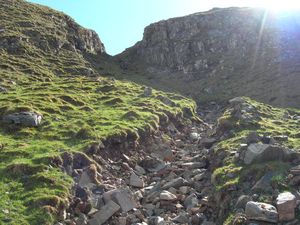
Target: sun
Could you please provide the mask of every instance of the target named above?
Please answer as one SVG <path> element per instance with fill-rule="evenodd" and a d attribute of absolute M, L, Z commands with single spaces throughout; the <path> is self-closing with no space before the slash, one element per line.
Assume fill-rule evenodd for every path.
<path fill-rule="evenodd" d="M 294 0 L 264 0 L 259 1 L 255 1 L 256 6 L 258 7 L 265 8 L 271 11 L 278 12 L 285 11 L 289 11 L 300 10 L 300 1 Z"/>

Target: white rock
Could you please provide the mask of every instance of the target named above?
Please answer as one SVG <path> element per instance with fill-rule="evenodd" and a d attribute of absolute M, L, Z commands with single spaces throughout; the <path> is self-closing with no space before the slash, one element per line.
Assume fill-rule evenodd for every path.
<path fill-rule="evenodd" d="M 193 133 L 190 133 L 190 139 L 193 141 L 197 141 L 200 137 L 201 136 L 197 133 L 195 132 L 191 132 Z"/>
<path fill-rule="evenodd" d="M 160 200 L 163 200 L 172 201 L 177 199 L 177 196 L 168 191 L 162 191 L 160 194 Z"/>

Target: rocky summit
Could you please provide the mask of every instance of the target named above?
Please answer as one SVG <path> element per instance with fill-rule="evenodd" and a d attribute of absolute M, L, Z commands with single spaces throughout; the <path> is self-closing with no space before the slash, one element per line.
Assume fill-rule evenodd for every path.
<path fill-rule="evenodd" d="M 273 13 L 262 9 L 242 8 L 216 8 L 206 12 L 198 13 L 182 17 L 165 20 L 152 24 L 145 28 L 143 39 L 135 45 L 116 57 L 121 67 L 137 71 L 136 75 L 130 74 L 131 79 L 160 88 L 167 90 L 176 91 L 202 102 L 209 100 L 214 101 L 223 101 L 238 96 L 248 96 L 264 102 L 276 105 L 299 107 L 299 63 L 300 49 L 297 43 L 300 34 L 299 29 L 299 13 Z"/>
<path fill-rule="evenodd" d="M 162 21 L 147 27 L 142 41 L 118 56 L 112 57 L 106 54 L 104 46 L 95 32 L 82 27 L 67 15 L 44 6 L 29 3 L 22 0 L 0 0 L 0 224 L 19 225 L 157 225 L 226 225 L 267 224 L 300 225 L 300 110 L 296 108 L 277 108 L 276 105 L 299 106 L 297 63 L 298 45 L 291 46 L 296 40 L 298 32 L 296 24 L 287 17 L 277 19 L 264 11 L 245 8 L 214 9 L 208 12 Z M 190 95 L 194 100 L 177 93 L 161 91 L 164 89 L 179 91 L 185 95 Z M 238 97 L 242 94 L 256 98 Z M 283 22 L 289 22 L 290 26 L 284 26 Z M 203 102 L 198 108 L 196 102 Z"/>

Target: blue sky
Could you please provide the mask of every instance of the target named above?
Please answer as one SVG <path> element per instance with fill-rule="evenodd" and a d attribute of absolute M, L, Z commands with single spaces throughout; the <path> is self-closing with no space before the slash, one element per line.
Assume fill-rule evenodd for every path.
<path fill-rule="evenodd" d="M 151 23 L 164 19 L 181 16 L 201 11 L 205 11 L 215 7 L 242 6 L 257 6 L 254 0 L 250 1 L 246 0 L 188 0 L 29 0 L 29 1 L 49 6 L 60 11 L 62 11 L 71 16 L 80 24 L 85 27 L 95 30 L 99 35 L 106 48 L 107 54 L 115 55 L 130 47 L 143 38 L 142 37 L 144 28 Z M 261 0 L 257 0 L 256 2 L 261 2 Z"/>

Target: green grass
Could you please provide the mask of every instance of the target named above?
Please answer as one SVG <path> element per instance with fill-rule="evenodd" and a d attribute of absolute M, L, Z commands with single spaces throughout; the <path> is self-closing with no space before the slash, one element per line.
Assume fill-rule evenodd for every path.
<path fill-rule="evenodd" d="M 42 224 L 53 222 L 54 216 L 42 216 L 46 204 L 53 207 L 53 211 L 65 203 L 68 196 L 72 181 L 68 176 L 57 169 L 53 163 L 65 151 L 70 152 L 83 151 L 92 143 L 100 140 L 104 141 L 109 138 L 119 136 L 138 142 L 139 134 L 147 130 L 154 131 L 162 122 L 166 122 L 170 118 L 183 118 L 186 110 L 193 114 L 195 105 L 192 101 L 176 95 L 159 92 L 154 90 L 152 97 L 142 97 L 143 87 L 127 82 L 113 81 L 103 78 L 99 81 L 91 78 L 79 77 L 70 79 L 56 78 L 50 82 L 38 82 L 19 85 L 8 93 L 0 95 L 0 115 L 21 111 L 25 109 L 41 113 L 43 117 L 42 125 L 37 128 L 9 128 L 1 125 L 0 134 L 0 143 L 5 146 L 0 152 L 0 189 L 4 191 L 4 197 L 0 202 L 1 208 L 9 210 L 8 215 L 0 211 L 0 218 L 4 222 L 9 220 L 13 224 Z M 163 95 L 173 100 L 176 106 L 170 107 L 155 97 Z M 106 87 L 109 85 L 113 87 L 109 92 Z"/>
<path fill-rule="evenodd" d="M 223 160 L 223 166 L 214 171 L 213 176 L 216 181 L 216 190 L 226 190 L 231 185 L 237 185 L 245 180 L 243 177 L 247 177 L 247 174 L 256 174 L 258 175 L 257 179 L 262 176 L 264 172 L 270 171 L 276 171 L 280 174 L 276 176 L 281 176 L 288 168 L 287 164 L 279 162 L 270 162 L 256 165 L 248 166 L 243 165 L 242 162 L 236 162 L 230 152 L 239 149 L 241 143 L 245 143 L 245 139 L 249 133 L 255 131 L 262 136 L 265 134 L 272 136 L 287 135 L 289 140 L 280 144 L 300 152 L 300 139 L 298 134 L 300 127 L 299 120 L 293 119 L 286 115 L 295 115 L 300 113 L 300 110 L 296 109 L 285 109 L 273 107 L 269 105 L 252 100 L 249 98 L 244 98 L 247 104 L 254 107 L 254 112 L 258 114 L 258 119 L 254 120 L 252 124 L 245 124 L 233 116 L 232 108 L 227 109 L 219 120 L 219 128 L 231 130 L 232 135 L 229 137 L 219 142 L 215 150 L 216 154 L 222 154 L 225 152 L 226 156 Z M 229 173 L 237 173 L 236 177 L 230 178 L 226 175 Z M 279 183 L 283 180 L 278 177 L 277 182 Z"/>
<path fill-rule="evenodd" d="M 255 131 L 261 136 L 266 135 L 273 136 L 284 135 L 288 135 L 288 140 L 279 144 L 290 148 L 300 152 L 300 139 L 299 134 L 300 125 L 299 120 L 294 119 L 290 116 L 299 115 L 300 110 L 296 109 L 286 109 L 273 107 L 269 105 L 255 101 L 249 98 L 244 98 L 246 105 L 254 107 L 252 111 L 248 112 L 248 116 L 255 115 L 251 123 L 246 123 L 235 116 L 235 111 L 230 107 L 226 110 L 218 122 L 219 129 L 230 131 L 230 135 L 218 143 L 215 149 L 216 156 L 221 154 L 223 159 L 221 165 L 213 171 L 212 179 L 216 192 L 229 193 L 231 196 L 231 207 L 228 211 L 229 215 L 223 219 L 225 220 L 224 224 L 231 224 L 236 217 L 233 206 L 237 198 L 242 194 L 253 194 L 251 190 L 252 186 L 264 175 L 268 172 L 273 172 L 273 177 L 271 181 L 272 187 L 277 189 L 281 192 L 294 190 L 288 183 L 287 176 L 292 165 L 287 162 L 273 161 L 248 165 L 243 164 L 243 160 L 237 160 L 232 153 L 240 148 L 240 144 L 245 143 L 245 139 L 249 133 Z M 260 193 L 260 201 L 272 204 L 272 193 Z M 229 192 L 230 188 L 234 186 L 240 192 Z M 247 187 L 242 184 L 251 184 Z"/>
<path fill-rule="evenodd" d="M 0 93 L 0 121 L 5 114 L 23 111 L 34 111 L 43 115 L 42 125 L 36 128 L 12 127 L 0 123 L 0 224 L 28 224 L 33 225 L 52 224 L 56 221 L 58 212 L 67 207 L 73 180 L 59 168 L 63 161 L 62 154 L 66 152 L 77 154 L 84 154 L 85 150 L 92 144 L 102 142 L 118 137 L 130 142 L 139 141 L 141 135 L 148 134 L 171 120 L 186 121 L 195 117 L 195 102 L 176 94 L 162 92 L 154 90 L 152 97 L 142 97 L 144 87 L 130 82 L 119 81 L 101 77 L 101 65 L 106 63 L 107 57 L 91 51 L 70 48 L 86 30 L 77 24 L 70 18 L 64 14 L 42 6 L 27 3 L 21 0 L 12 1 L 0 0 L 0 23 L 5 32 L 0 32 L 0 86 L 5 87 L 9 93 Z M 161 95 L 173 102 L 172 106 L 166 105 L 161 100 Z M 85 77 L 90 69 L 96 73 Z"/>

